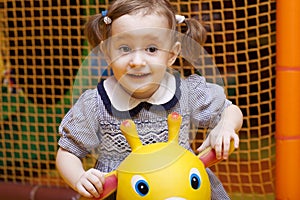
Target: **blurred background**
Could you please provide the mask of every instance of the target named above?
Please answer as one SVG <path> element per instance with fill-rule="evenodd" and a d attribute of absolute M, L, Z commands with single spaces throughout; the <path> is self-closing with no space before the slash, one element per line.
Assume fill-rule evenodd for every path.
<path fill-rule="evenodd" d="M 12 193 L 18 193 L 20 199 L 31 199 L 25 195 L 37 195 L 37 190 L 43 199 L 51 199 L 51 196 L 60 195 L 54 199 L 77 199 L 76 194 L 69 189 L 60 177 L 55 167 L 55 158 L 57 149 L 58 127 L 62 118 L 72 105 L 72 84 L 83 61 L 90 51 L 89 47 L 83 35 L 83 28 L 87 17 L 106 9 L 110 1 L 106 0 L 75 0 L 71 1 L 45 0 L 5 0 L 0 2 L 0 184 L 2 189 L 0 199 L 7 199 L 11 194 L 4 188 L 15 188 Z M 244 123 L 240 134 L 240 148 L 233 153 L 228 160 L 215 165 L 212 169 L 221 180 L 232 199 L 274 199 L 275 145 L 275 94 L 276 22 L 276 1 L 260 0 L 170 0 L 179 14 L 203 20 L 208 32 L 208 38 L 204 48 L 211 55 L 224 82 L 224 86 L 229 99 L 241 108 L 244 115 Z M 195 73 L 194 68 L 185 62 L 183 58 L 179 58 L 175 67 L 183 76 Z M 194 149 L 201 144 L 206 135 L 206 130 L 192 129 L 191 133 L 196 137 L 191 142 Z M 90 156 L 83 162 L 86 168 L 93 167 L 96 158 Z M 184 30 L 185 26 L 180 26 L 179 30 Z"/>

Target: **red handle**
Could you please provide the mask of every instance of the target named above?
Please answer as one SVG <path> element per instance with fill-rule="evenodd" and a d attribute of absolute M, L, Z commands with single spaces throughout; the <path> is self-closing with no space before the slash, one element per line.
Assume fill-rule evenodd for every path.
<path fill-rule="evenodd" d="M 213 147 L 209 147 L 205 149 L 205 150 L 198 154 L 198 158 L 204 163 L 205 167 L 209 167 L 223 160 L 223 158 L 217 159 L 215 149 L 211 148 Z M 234 141 L 232 140 L 231 139 L 229 151 L 229 155 L 233 152 L 235 148 L 234 145 Z"/>

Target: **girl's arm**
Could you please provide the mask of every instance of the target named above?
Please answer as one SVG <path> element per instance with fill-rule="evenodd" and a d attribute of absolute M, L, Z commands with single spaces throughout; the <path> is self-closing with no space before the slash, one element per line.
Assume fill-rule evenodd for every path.
<path fill-rule="evenodd" d="M 56 162 L 56 166 L 62 177 L 69 186 L 80 194 L 85 197 L 99 197 L 103 190 L 104 178 L 104 174 L 97 170 L 92 168 L 86 171 L 84 169 L 81 161 L 78 157 L 62 148 L 59 148 L 57 153 Z"/>
<path fill-rule="evenodd" d="M 238 149 L 239 143 L 239 138 L 237 134 L 237 133 L 240 129 L 242 126 L 243 120 L 243 116 L 241 110 L 235 105 L 230 105 L 229 107 L 225 108 L 223 112 L 222 111 L 221 119 L 214 129 L 213 128 L 206 139 L 203 143 L 197 150 L 200 152 L 204 150 L 206 148 L 210 146 L 215 149 L 217 158 L 219 159 L 222 157 L 227 160 L 230 146 L 230 141 L 234 139 L 234 147 Z"/>

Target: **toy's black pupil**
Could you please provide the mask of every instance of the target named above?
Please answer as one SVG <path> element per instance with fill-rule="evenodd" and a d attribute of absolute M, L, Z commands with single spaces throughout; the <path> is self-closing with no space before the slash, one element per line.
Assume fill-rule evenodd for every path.
<path fill-rule="evenodd" d="M 148 186 L 144 183 L 139 183 L 137 187 L 140 193 L 144 195 L 146 195 L 147 194 L 149 190 Z"/>
<path fill-rule="evenodd" d="M 196 177 L 192 177 L 191 181 L 191 185 L 193 189 L 198 189 L 199 185 L 199 181 Z"/>

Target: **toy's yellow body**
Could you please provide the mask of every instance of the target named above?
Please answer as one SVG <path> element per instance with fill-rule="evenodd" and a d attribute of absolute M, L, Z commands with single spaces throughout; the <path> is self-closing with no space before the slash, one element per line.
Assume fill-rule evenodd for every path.
<path fill-rule="evenodd" d="M 180 200 L 187 199 L 189 200 L 210 199 L 210 185 L 204 165 L 198 157 L 178 144 L 178 137 L 181 121 L 181 116 L 175 113 L 174 113 L 168 117 L 169 131 L 169 140 L 165 143 L 156 143 L 143 146 L 140 141 L 134 123 L 130 120 L 123 122 L 121 126 L 121 129 L 132 149 L 132 153 L 123 161 L 117 170 L 118 185 L 117 194 L 117 200 L 127 200 L 143 199 L 152 200 L 175 199 Z"/>
<path fill-rule="evenodd" d="M 211 148 L 206 149 L 197 156 L 179 145 L 178 140 L 181 121 L 182 119 L 180 115 L 176 113 L 172 113 L 168 117 L 169 138 L 167 142 L 156 143 L 143 146 L 138 135 L 135 124 L 132 120 L 126 120 L 122 122 L 120 128 L 127 140 L 132 150 L 131 154 L 121 163 L 118 169 L 108 174 L 105 181 L 104 190 L 99 199 L 103 199 L 112 193 L 117 190 L 117 200 L 135 200 L 139 199 L 150 200 L 210 200 L 211 196 L 210 183 L 205 168 L 210 166 L 222 160 L 216 158 L 215 151 Z M 235 149 L 232 141 L 230 153 Z"/>

